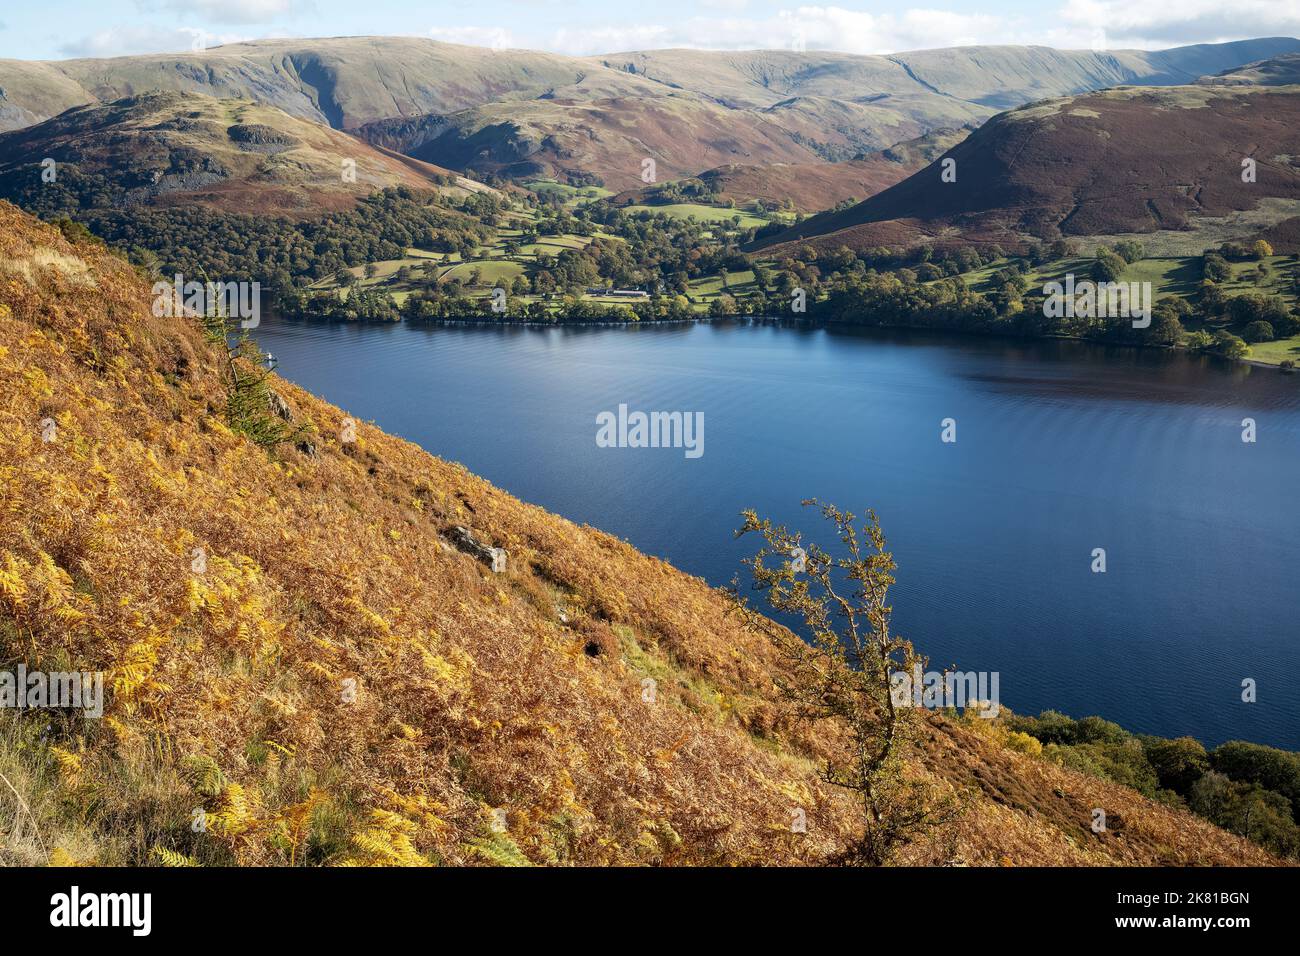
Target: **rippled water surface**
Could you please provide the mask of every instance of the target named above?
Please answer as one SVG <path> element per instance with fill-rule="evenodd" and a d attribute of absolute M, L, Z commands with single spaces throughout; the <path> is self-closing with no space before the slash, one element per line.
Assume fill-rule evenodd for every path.
<path fill-rule="evenodd" d="M 1197 736 L 1210 744 L 1237 737 L 1300 750 L 1300 378 L 1187 356 L 1059 342 L 1027 343 L 738 325 L 559 329 L 305 324 L 266 320 L 255 334 L 283 375 L 367 420 L 467 466 L 518 496 L 578 521 L 592 523 L 719 585 L 730 581 L 751 543 L 732 539 L 739 509 L 747 506 L 827 539 L 798 501 L 814 495 L 855 510 L 876 507 L 899 565 L 894 601 L 896 625 L 936 664 L 1001 673 L 1001 702 L 1022 713 L 1054 708 L 1078 717 L 1096 712 L 1137 732 Z M 678 449 L 598 448 L 596 416 L 623 403 L 635 409 L 704 412 L 704 455 L 690 460 Z M 1240 702 L 1243 678 L 1258 681 L 1258 703 Z M 957 420 L 957 443 L 940 442 L 940 421 Z M 1242 418 L 1257 421 L 1258 441 L 1242 443 Z M 1090 572 L 1095 547 L 1107 552 L 1107 573 Z"/>

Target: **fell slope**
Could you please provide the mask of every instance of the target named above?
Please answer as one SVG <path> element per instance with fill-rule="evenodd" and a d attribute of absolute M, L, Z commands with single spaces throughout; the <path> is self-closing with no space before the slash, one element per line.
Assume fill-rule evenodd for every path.
<path fill-rule="evenodd" d="M 13 73 L 34 68 L 64 77 L 71 85 L 64 86 L 61 109 L 94 101 L 109 101 L 155 89 L 252 99 L 278 107 L 289 114 L 345 130 L 380 117 L 454 111 L 513 96 L 533 97 L 549 88 L 579 83 L 586 68 L 571 58 L 533 51 L 498 51 L 407 37 L 347 37 L 298 40 L 260 40 L 219 46 L 203 51 L 96 59 L 75 59 L 36 64 L 10 60 L 0 61 L 0 85 L 9 90 Z M 7 98 L 11 104 L 39 116 L 35 105 L 28 105 L 28 84 L 14 88 Z"/>
<path fill-rule="evenodd" d="M 568 177 L 594 173 L 606 187 L 617 190 L 641 186 L 644 159 L 654 159 L 657 179 L 679 178 L 726 162 L 769 163 L 813 163 L 824 158 L 820 150 L 855 151 L 847 137 L 821 129 L 806 117 L 791 113 L 777 118 L 762 112 L 728 110 L 694 96 L 680 94 L 588 101 L 547 99 L 526 103 L 493 104 L 444 117 L 379 122 L 361 127 L 357 135 L 432 163 L 516 178 L 552 178 L 564 182 Z"/>
<path fill-rule="evenodd" d="M 769 246 L 806 240 L 816 246 L 900 246 L 943 241 L 1018 243 L 1028 238 L 1156 233 L 1169 244 L 1181 241 L 1196 252 L 1229 238 L 1252 235 L 1300 211 L 1300 87 L 1202 86 L 1149 89 L 1127 87 L 1035 104 L 1000 114 L 923 171 L 847 210 L 810 219 L 766 241 Z M 1242 160 L 1253 159 L 1257 165 L 1256 182 L 1242 182 Z M 943 162 L 955 161 L 956 182 L 943 181 Z"/>
<path fill-rule="evenodd" d="M 369 140 L 442 164 L 491 172 L 521 168 L 523 176 L 597 174 L 614 190 L 637 186 L 641 158 L 654 158 L 667 176 L 692 175 L 719 164 L 839 162 L 922 135 L 934 129 L 981 122 L 1007 106 L 1121 83 L 1172 84 L 1300 48 L 1300 40 L 1274 38 L 1160 51 L 1062 51 L 1036 47 L 971 47 L 880 56 L 776 51 L 725 52 L 670 50 L 581 58 L 521 50 L 489 50 L 417 38 L 345 37 L 239 43 L 198 52 L 42 63 L 0 60 L 0 129 L 30 124 L 73 106 L 164 90 L 253 99 L 295 116 L 347 130 L 371 125 Z"/>
<path fill-rule="evenodd" d="M 739 205 L 757 201 L 772 209 L 784 208 L 787 201 L 796 210 L 807 213 L 821 211 L 844 201 L 864 199 L 900 181 L 924 166 L 968 135 L 969 129 L 945 129 L 843 162 L 750 164 L 730 164 L 707 170 L 697 177 L 712 187 L 712 191 L 720 200 L 731 200 Z M 643 189 L 618 197 L 617 201 L 643 202 L 650 190 Z"/>
<path fill-rule="evenodd" d="M 1203 77 L 1197 82 L 1204 85 L 1293 85 L 1300 84 L 1300 52 L 1281 55 L 1216 74 Z"/>
<path fill-rule="evenodd" d="M 42 161 L 53 158 L 58 174 L 98 181 L 119 194 L 114 204 L 157 206 L 199 204 L 231 212 L 301 214 L 342 208 L 384 187 L 403 186 L 435 189 L 435 179 L 454 180 L 459 177 L 447 170 L 381 152 L 349 135 L 249 100 L 215 99 L 204 95 L 154 92 L 98 106 L 76 107 L 34 126 L 0 135 L 0 195 L 17 196 L 22 190 L 42 188 Z"/>
<path fill-rule="evenodd" d="M 891 97 L 928 94 L 999 110 L 1037 99 L 1117 85 L 1173 85 L 1193 82 L 1197 77 L 1280 54 L 1300 51 L 1300 41 L 1293 38 L 1263 38 L 1229 43 L 1188 46 L 1159 51 L 1122 50 L 1114 51 L 1070 50 L 1027 46 L 970 46 L 906 52 L 887 56 L 859 55 L 820 51 L 708 51 L 677 49 L 622 53 L 589 58 L 601 66 L 628 71 L 677 89 L 691 90 L 737 107 L 766 107 L 794 96 L 818 96 L 846 100 L 889 101 Z"/>
<path fill-rule="evenodd" d="M 231 862 L 248 864 L 691 863 L 819 863 L 834 855 L 854 826 L 848 799 L 816 778 L 816 757 L 842 744 L 833 724 L 812 732 L 795 720 L 772 686 L 781 666 L 770 644 L 742 628 L 715 590 L 618 540 L 522 503 L 466 471 L 363 423 L 350 441 L 344 412 L 272 377 L 289 416 L 314 426 L 313 448 L 267 451 L 226 425 L 226 361 L 188 319 L 152 316 L 148 284 L 98 244 L 70 244 L 59 232 L 0 202 L 0 650 L 31 668 L 104 670 L 108 697 L 103 721 L 4 712 L 0 764 L 25 801 L 0 800 L 3 862 Z M 1265 853 L 1189 815 L 1001 747 L 992 730 L 933 716 L 927 718 L 911 770 L 969 795 L 967 813 L 907 855 L 917 863 L 1270 863 Z M 495 574 L 445 540 L 454 525 L 510 552 L 506 573 Z M 1094 806 L 1119 823 L 1100 836 L 1087 829 Z M 790 806 L 807 810 L 808 834 L 790 833 Z M 15 823 L 27 809 L 43 839 Z M 657 680 L 657 698 L 643 698 L 645 678 Z"/>

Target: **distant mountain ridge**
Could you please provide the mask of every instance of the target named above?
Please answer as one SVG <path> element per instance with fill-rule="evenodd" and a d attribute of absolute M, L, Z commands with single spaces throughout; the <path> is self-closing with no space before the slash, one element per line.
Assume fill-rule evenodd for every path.
<path fill-rule="evenodd" d="M 0 61 L 0 128 L 22 128 L 70 108 L 160 89 L 246 99 L 276 107 L 289 115 L 347 130 L 361 129 L 390 148 L 409 123 L 438 134 L 406 149 L 431 162 L 509 175 L 597 175 L 615 189 L 636 187 L 645 156 L 657 160 L 662 178 L 691 175 L 721 164 L 838 162 L 943 128 L 982 122 L 1000 110 L 1045 97 L 1067 95 L 1119 84 L 1154 85 L 1181 83 L 1300 49 L 1300 40 L 1269 38 L 1158 51 L 1064 51 L 1043 47 L 968 47 L 877 56 L 814 52 L 663 50 L 580 58 L 535 51 L 482 49 L 417 38 L 353 37 L 237 43 L 199 52 L 59 61 Z"/>

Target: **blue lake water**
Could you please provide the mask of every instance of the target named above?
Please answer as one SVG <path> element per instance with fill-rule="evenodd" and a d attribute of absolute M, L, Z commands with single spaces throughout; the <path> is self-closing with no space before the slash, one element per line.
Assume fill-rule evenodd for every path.
<path fill-rule="evenodd" d="M 834 543 L 800 499 L 815 496 L 855 511 L 876 508 L 899 566 L 893 597 L 895 626 L 937 665 L 1000 673 L 1002 704 L 1028 714 L 1052 707 L 1077 717 L 1097 713 L 1136 732 L 1196 736 L 1211 745 L 1237 738 L 1300 750 L 1300 377 L 1182 355 L 1062 342 L 1031 343 L 879 332 L 853 333 L 746 324 L 561 329 L 315 324 L 268 319 L 254 333 L 283 375 L 362 418 L 465 466 L 525 500 L 610 532 L 715 584 L 728 584 L 756 543 L 731 537 L 744 506 L 801 529 L 825 546 Z M 596 416 L 622 404 L 633 410 L 703 412 L 704 455 L 689 459 L 680 448 L 598 448 Z M 957 442 L 942 443 L 940 422 L 955 419 Z M 1240 700 L 1245 678 L 1257 681 L 1257 703 Z M 1106 574 L 1091 572 L 1095 548 L 1106 549 Z M 1257 442 L 1242 442 L 1242 419 L 1256 421 Z"/>

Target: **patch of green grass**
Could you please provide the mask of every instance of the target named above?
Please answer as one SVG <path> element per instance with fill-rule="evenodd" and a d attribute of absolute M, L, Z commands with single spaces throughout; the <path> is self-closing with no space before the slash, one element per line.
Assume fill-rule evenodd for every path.
<path fill-rule="evenodd" d="M 767 220 L 740 209 L 732 209 L 695 203 L 679 203 L 660 205 L 634 205 L 626 207 L 628 213 L 647 212 L 654 214 L 663 214 L 674 218 L 687 219 L 693 218 L 702 223 L 730 224 L 733 217 L 739 217 L 738 229 L 763 226 Z"/>
<path fill-rule="evenodd" d="M 648 653 L 641 645 L 634 628 L 624 625 L 614 625 L 613 629 L 622 646 L 623 660 L 634 673 L 652 678 L 655 682 L 656 692 L 660 700 L 669 699 L 686 709 L 721 724 L 734 713 L 735 701 L 715 688 L 709 681 L 678 665 L 666 656 L 662 657 Z"/>
<path fill-rule="evenodd" d="M 1191 297 L 1198 293 L 1202 279 L 1201 256 L 1145 258 L 1127 266 L 1120 279 L 1126 282 L 1150 282 L 1156 298 L 1169 295 Z M 1227 296 L 1248 293 L 1278 295 L 1293 302 L 1295 297 L 1289 288 L 1288 278 L 1293 264 L 1290 256 L 1274 256 L 1266 261 L 1270 274 L 1264 281 L 1258 281 L 1255 276 L 1257 262 L 1231 262 L 1233 277 L 1219 285 Z M 1026 273 L 1029 290 L 1039 290 L 1046 281 L 1062 281 L 1067 273 L 1073 273 L 1077 282 L 1089 278 L 1093 262 L 1092 254 L 1046 262 Z M 989 291 L 989 280 L 1013 261 L 1007 257 L 961 276 L 968 285 L 980 292 Z"/>
<path fill-rule="evenodd" d="M 1300 336 L 1295 336 L 1290 338 L 1252 344 L 1250 348 L 1249 359 L 1255 361 L 1273 365 L 1277 365 L 1288 359 L 1300 365 Z"/>
<path fill-rule="evenodd" d="M 1180 257 L 1160 257 L 1140 260 L 1127 266 L 1121 278 L 1125 282 L 1150 282 L 1155 296 L 1173 295 L 1186 297 L 1197 294 L 1201 283 L 1201 264 L 1198 258 Z"/>
<path fill-rule="evenodd" d="M 521 246 L 521 252 L 530 255 L 545 254 L 554 256 L 566 249 L 581 249 L 586 247 L 592 240 L 586 237 L 570 235 L 540 237 L 536 243 L 530 243 Z"/>
<path fill-rule="evenodd" d="M 728 274 L 726 289 L 722 283 L 722 277 L 718 275 L 704 276 L 689 283 L 689 292 L 692 297 L 711 300 L 723 294 L 742 295 L 757 291 L 752 271 L 746 270 Z"/>
<path fill-rule="evenodd" d="M 1220 287 L 1227 296 L 1248 293 L 1255 293 L 1272 296 L 1277 295 L 1292 303 L 1297 301 L 1289 278 L 1296 267 L 1295 258 L 1290 256 L 1272 256 L 1259 261 L 1230 262 L 1231 278 L 1220 283 Z M 1258 278 L 1257 271 L 1261 261 L 1266 265 L 1268 273 L 1266 277 Z"/>
<path fill-rule="evenodd" d="M 501 259 L 481 259 L 455 265 L 443 272 L 439 279 L 461 278 L 466 280 L 475 269 L 480 272 L 482 282 L 493 284 L 512 281 L 516 277 L 525 273 L 524 265 L 516 261 Z"/>

